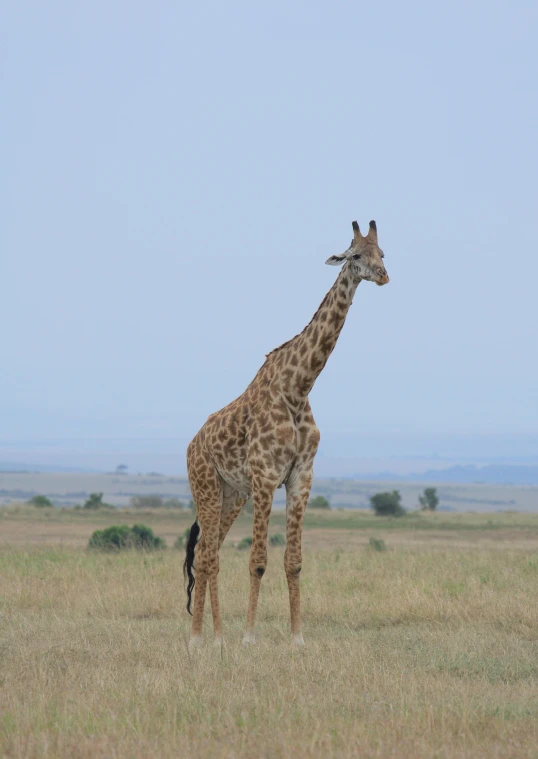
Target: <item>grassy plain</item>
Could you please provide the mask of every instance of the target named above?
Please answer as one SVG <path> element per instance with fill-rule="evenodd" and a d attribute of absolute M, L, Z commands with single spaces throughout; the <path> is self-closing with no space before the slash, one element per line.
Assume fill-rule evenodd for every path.
<path fill-rule="evenodd" d="M 189 629 L 178 552 L 103 554 L 87 552 L 85 546 L 92 531 L 117 521 L 148 523 L 171 544 L 192 520 L 191 514 L 112 512 L 41 511 L 17 507 L 0 510 L 0 755 L 6 757 L 159 757 L 244 758 L 351 757 L 538 758 L 538 516 L 525 514 L 462 515 L 458 514 L 421 515 L 388 521 L 359 513 L 310 514 L 306 522 L 302 586 L 306 648 L 298 652 L 291 649 L 282 548 L 271 548 L 260 602 L 257 646 L 244 650 L 240 645 L 248 594 L 247 555 L 231 545 L 250 531 L 249 517 L 240 517 L 222 553 L 220 583 L 227 648 L 212 648 L 209 618 L 206 623 L 207 647 L 189 656 L 186 645 Z M 378 553 L 367 546 L 370 536 L 384 539 L 388 550 Z M 271 532 L 281 532 L 283 515 L 273 514 Z"/>

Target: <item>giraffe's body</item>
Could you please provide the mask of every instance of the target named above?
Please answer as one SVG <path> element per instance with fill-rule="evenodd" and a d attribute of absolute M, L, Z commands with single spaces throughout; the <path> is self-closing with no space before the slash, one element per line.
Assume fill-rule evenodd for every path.
<path fill-rule="evenodd" d="M 226 407 L 210 416 L 188 447 L 187 462 L 190 485 L 197 512 L 200 538 L 196 546 L 196 583 L 191 643 L 195 644 L 200 640 L 206 588 L 209 584 L 216 640 L 220 642 L 222 633 L 218 597 L 219 548 L 246 500 L 252 495 L 254 503 L 254 531 L 249 563 L 251 583 L 245 643 L 254 642 L 254 624 L 260 584 L 267 564 L 267 533 L 274 492 L 279 486 L 286 486 L 286 546 L 284 562 L 290 598 L 292 636 L 296 643 L 301 643 L 299 580 L 301 568 L 301 543 L 302 523 L 313 477 L 313 462 L 320 438 L 307 397 L 336 343 L 360 279 L 371 279 L 382 285 L 389 280 L 381 260 L 383 254 L 378 247 L 375 224 L 371 223 L 369 236 L 363 238 L 354 222 L 355 236 L 351 246 L 343 256 L 333 256 L 327 263 L 346 264 L 314 316 L 303 332 L 267 355 L 266 360 L 244 393 Z M 192 578 L 192 559 L 186 558 L 186 572 Z M 194 531 L 188 553 L 193 551 Z"/>

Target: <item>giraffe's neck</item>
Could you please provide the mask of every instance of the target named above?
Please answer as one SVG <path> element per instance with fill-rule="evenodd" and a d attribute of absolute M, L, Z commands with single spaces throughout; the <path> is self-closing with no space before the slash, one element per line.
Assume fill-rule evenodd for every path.
<path fill-rule="evenodd" d="M 334 284 L 325 297 L 311 321 L 302 332 L 280 348 L 276 353 L 275 358 L 278 363 L 282 392 L 292 407 L 298 406 L 306 399 L 335 346 L 343 326 L 359 281 L 353 280 L 345 265 Z"/>

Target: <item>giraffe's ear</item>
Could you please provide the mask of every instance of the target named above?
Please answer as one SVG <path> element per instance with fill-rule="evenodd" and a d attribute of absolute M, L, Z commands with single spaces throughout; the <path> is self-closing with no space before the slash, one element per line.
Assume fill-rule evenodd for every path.
<path fill-rule="evenodd" d="M 328 258 L 325 263 L 328 265 L 336 266 L 340 266 L 341 265 L 345 262 L 347 258 L 345 254 L 340 254 L 342 255 L 334 255 Z"/>

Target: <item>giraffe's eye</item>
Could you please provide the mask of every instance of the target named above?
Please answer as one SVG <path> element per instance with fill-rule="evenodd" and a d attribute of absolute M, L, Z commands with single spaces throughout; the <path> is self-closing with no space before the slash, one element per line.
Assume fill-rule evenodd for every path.
<path fill-rule="evenodd" d="M 353 260 L 359 260 L 361 258 L 361 254 L 357 254 L 359 253 L 352 255 Z"/>

